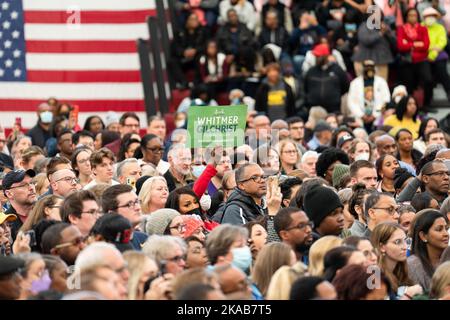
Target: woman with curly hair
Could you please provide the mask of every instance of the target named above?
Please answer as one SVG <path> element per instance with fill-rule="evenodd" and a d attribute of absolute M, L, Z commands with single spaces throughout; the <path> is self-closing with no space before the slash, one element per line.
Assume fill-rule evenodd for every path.
<path fill-rule="evenodd" d="M 332 176 L 334 168 L 336 164 L 344 164 L 349 165 L 350 163 L 348 156 L 345 152 L 339 149 L 331 147 L 322 152 L 319 157 L 316 164 L 316 168 L 317 176 L 324 178 L 332 186 Z"/>

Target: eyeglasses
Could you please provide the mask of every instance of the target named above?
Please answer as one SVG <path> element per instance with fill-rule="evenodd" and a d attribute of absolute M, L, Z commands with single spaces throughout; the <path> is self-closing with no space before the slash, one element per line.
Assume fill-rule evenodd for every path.
<path fill-rule="evenodd" d="M 178 232 L 183 233 L 186 229 L 186 224 L 179 224 L 172 227 L 169 227 L 169 229 L 177 229 Z"/>
<path fill-rule="evenodd" d="M 77 178 L 73 177 L 67 177 L 63 178 L 60 179 L 54 181 L 56 182 L 63 181 L 64 181 L 71 184 L 79 184 L 80 182 L 81 181 Z"/>
<path fill-rule="evenodd" d="M 103 212 L 99 210 L 93 209 L 92 210 L 80 212 L 83 214 L 84 213 L 92 215 L 100 216 L 103 215 Z"/>
<path fill-rule="evenodd" d="M 53 205 L 51 206 L 47 206 L 50 208 L 61 208 L 61 205 Z"/>
<path fill-rule="evenodd" d="M 293 126 L 289 129 L 294 130 L 303 130 L 304 128 L 304 126 L 297 126 L 299 127 L 295 126 Z"/>
<path fill-rule="evenodd" d="M 390 207 L 386 208 L 378 207 L 373 207 L 372 209 L 384 210 L 390 214 L 392 217 L 396 212 L 397 214 L 398 207 Z"/>
<path fill-rule="evenodd" d="M 314 225 L 313 221 L 310 221 L 306 223 L 299 223 L 298 225 L 291 227 L 287 228 L 286 231 L 293 230 L 293 229 L 297 229 L 302 230 L 309 226 L 312 229 L 314 229 Z"/>
<path fill-rule="evenodd" d="M 394 243 L 393 244 L 400 247 L 404 245 L 410 246 L 412 241 L 412 239 L 408 238 L 404 238 L 406 239 L 397 239 L 394 241 L 390 243 Z"/>
<path fill-rule="evenodd" d="M 295 150 L 286 150 L 281 153 L 290 154 L 295 154 L 298 152 Z"/>
<path fill-rule="evenodd" d="M 119 208 L 134 208 L 142 203 L 141 202 L 139 199 L 134 200 L 136 201 L 130 201 L 127 203 L 123 205 L 117 206 L 117 210 Z"/>
<path fill-rule="evenodd" d="M 150 148 L 146 147 L 145 149 L 154 153 L 163 153 L 165 150 L 165 148 L 158 147 Z"/>
<path fill-rule="evenodd" d="M 427 174 L 423 174 L 429 176 L 436 175 L 440 177 L 441 178 L 445 177 L 446 176 L 450 176 L 450 172 L 446 171 L 436 171 L 438 172 L 434 172 Z"/>
<path fill-rule="evenodd" d="M 35 188 L 36 184 L 35 182 L 28 182 L 30 183 L 25 183 L 17 186 L 11 187 L 8 189 L 23 188 L 31 188 L 29 187 Z"/>
<path fill-rule="evenodd" d="M 80 236 L 73 240 L 72 241 L 63 243 L 55 246 L 54 249 L 58 249 L 66 247 L 74 246 L 78 246 L 83 243 L 85 242 L 86 238 L 82 236 Z"/>
<path fill-rule="evenodd" d="M 242 183 L 247 181 L 252 180 L 255 182 L 263 182 L 267 180 L 268 176 L 267 175 L 263 175 L 261 176 L 251 176 L 250 178 L 239 181 L 240 182 Z"/>

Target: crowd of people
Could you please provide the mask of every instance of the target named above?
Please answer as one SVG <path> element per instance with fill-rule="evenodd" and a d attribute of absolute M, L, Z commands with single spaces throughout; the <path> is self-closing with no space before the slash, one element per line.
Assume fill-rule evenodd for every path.
<path fill-rule="evenodd" d="M 94 114 L 80 127 L 73 105 L 51 98 L 37 106 L 37 125 L 25 132 L 16 126 L 8 136 L 0 126 L 0 299 L 65 300 L 224 300 L 450 300 L 450 255 L 449 242 L 450 196 L 450 170 L 449 127 L 424 112 L 431 101 L 434 80 L 443 80 L 446 89 L 445 52 L 447 33 L 441 23 L 446 11 L 435 1 L 374 1 L 383 9 L 381 29 L 368 28 L 370 0 L 304 0 L 291 3 L 225 0 L 178 2 L 177 7 L 186 29 L 177 33 L 169 66 L 180 87 L 189 87 L 189 69 L 197 70 L 191 96 L 182 102 L 171 125 L 161 116 L 149 117 L 145 133 L 140 119 L 134 112 L 109 113 L 103 118 Z M 244 142 L 236 147 L 189 148 L 188 109 L 192 105 L 212 108 L 220 91 L 229 92 L 229 104 L 248 104 Z M 422 80 L 423 101 L 418 101 L 415 80 Z"/>

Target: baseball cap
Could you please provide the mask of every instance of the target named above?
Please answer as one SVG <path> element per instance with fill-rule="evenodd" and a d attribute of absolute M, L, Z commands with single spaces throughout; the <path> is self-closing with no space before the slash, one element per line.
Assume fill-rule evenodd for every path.
<path fill-rule="evenodd" d="M 19 270 L 19 269 L 24 267 L 25 263 L 24 260 L 14 257 L 0 255 L 0 275 L 7 275 Z"/>
<path fill-rule="evenodd" d="M 437 10 L 432 7 L 430 7 L 426 8 L 423 12 L 423 17 L 432 16 L 440 16 L 441 14 Z"/>
<path fill-rule="evenodd" d="M 16 215 L 12 214 L 5 214 L 4 212 L 0 211 L 0 225 L 4 223 L 6 221 L 13 221 L 17 219 Z"/>
<path fill-rule="evenodd" d="M 101 235 L 105 241 L 109 243 L 114 244 L 119 251 L 122 252 L 129 250 L 133 250 L 131 243 L 133 233 L 133 229 L 131 224 L 129 220 L 119 214 L 115 213 L 107 213 L 98 219 L 95 224 L 92 231 L 94 234 Z"/>
<path fill-rule="evenodd" d="M 338 148 L 340 149 L 344 144 L 345 143 L 348 141 L 350 141 L 355 140 L 353 139 L 355 138 L 350 135 L 346 135 L 339 138 L 337 145 Z"/>
<path fill-rule="evenodd" d="M 31 177 L 33 177 L 36 175 L 34 170 L 30 169 L 25 171 L 26 170 L 14 170 L 6 174 L 2 182 L 3 190 L 7 190 L 11 188 L 11 186 L 15 183 L 21 182 L 27 175 Z"/>
<path fill-rule="evenodd" d="M 329 44 L 319 44 L 315 46 L 312 51 L 313 55 L 317 57 L 324 56 L 329 56 L 330 54 L 330 49 L 328 45 Z"/>

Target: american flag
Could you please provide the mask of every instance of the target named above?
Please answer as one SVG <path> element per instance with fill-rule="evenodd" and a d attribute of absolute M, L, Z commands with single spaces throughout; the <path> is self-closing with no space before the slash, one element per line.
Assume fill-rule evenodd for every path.
<path fill-rule="evenodd" d="M 155 15 L 155 0 L 0 0 L 0 124 L 5 127 L 11 127 L 16 117 L 22 116 L 22 126 L 29 128 L 35 124 L 37 119 L 35 111 L 38 104 L 50 97 L 80 106 L 80 125 L 86 117 L 94 113 L 103 116 L 109 109 L 120 112 L 129 111 L 137 111 L 145 124 L 143 92 L 140 76 L 140 66 L 136 43 L 137 38 L 148 39 L 149 35 L 146 23 L 146 16 Z"/>

